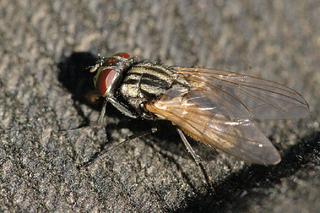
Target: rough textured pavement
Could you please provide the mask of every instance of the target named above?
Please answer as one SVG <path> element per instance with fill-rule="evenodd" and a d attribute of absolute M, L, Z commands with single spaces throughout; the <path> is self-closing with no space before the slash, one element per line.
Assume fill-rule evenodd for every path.
<path fill-rule="evenodd" d="M 289 0 L 266 2 L 249 0 L 241 1 L 180 0 L 162 1 L 101 1 L 97 0 L 45 1 L 1 0 L 0 5 L 0 142 L 0 211 L 43 212 L 47 211 L 68 212 L 90 211 L 97 212 L 109 211 L 128 212 L 195 212 L 208 211 L 231 212 L 314 212 L 320 210 L 320 167 L 319 120 L 320 98 L 320 2 L 316 0 L 296 1 Z M 107 157 L 84 169 L 78 169 L 77 165 L 97 155 L 101 149 L 110 147 L 129 136 L 149 129 L 152 124 L 126 118 L 111 107 L 107 111 L 106 125 L 98 126 L 93 122 L 97 121 L 99 104 L 93 107 L 83 104 L 83 94 L 91 88 L 84 68 L 95 60 L 97 53 L 107 56 L 124 51 L 143 59 L 163 60 L 168 65 L 195 66 L 228 70 L 276 81 L 300 92 L 310 104 L 310 115 L 303 119 L 284 121 L 256 121 L 261 129 L 270 139 L 281 153 L 283 161 L 275 166 L 258 166 L 246 164 L 230 156 L 194 143 L 192 144 L 204 161 L 215 188 L 216 195 L 209 195 L 201 172 L 187 152 L 179 137 L 167 123 L 162 124 L 158 133 L 133 140 L 110 152 Z"/>

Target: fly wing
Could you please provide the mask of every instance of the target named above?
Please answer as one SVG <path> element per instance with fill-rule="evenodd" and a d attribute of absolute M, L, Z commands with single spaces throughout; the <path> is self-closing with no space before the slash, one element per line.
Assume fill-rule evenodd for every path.
<path fill-rule="evenodd" d="M 189 82 L 193 82 L 195 87 L 202 86 L 211 88 L 214 91 L 215 95 L 222 99 L 227 103 L 233 106 L 246 115 L 251 118 L 266 119 L 283 119 L 305 117 L 309 112 L 309 106 L 303 97 L 295 91 L 283 85 L 270 81 L 254 77 L 237 74 L 232 72 L 210 69 L 173 67 L 173 69 L 187 78 Z M 229 112 L 232 117 L 236 110 Z"/>
<path fill-rule="evenodd" d="M 206 85 L 200 87 L 194 87 L 190 89 L 178 87 L 174 87 L 170 89 L 157 101 L 146 104 L 146 109 L 163 119 L 170 120 L 173 124 L 178 126 L 187 134 L 193 138 L 206 144 L 214 147 L 250 163 L 263 164 L 276 164 L 280 161 L 280 157 L 277 151 L 263 133 L 250 121 L 245 113 L 239 111 L 238 106 L 233 105 L 235 97 L 231 96 L 227 98 L 221 96 L 214 87 Z"/>

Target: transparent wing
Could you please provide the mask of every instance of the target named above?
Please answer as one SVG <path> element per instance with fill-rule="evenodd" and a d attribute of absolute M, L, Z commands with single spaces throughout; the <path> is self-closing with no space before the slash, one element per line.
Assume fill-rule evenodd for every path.
<path fill-rule="evenodd" d="M 277 151 L 272 144 L 262 132 L 250 121 L 250 118 L 289 118 L 305 116 L 308 112 L 308 106 L 304 99 L 296 92 L 284 86 L 265 80 L 223 71 L 193 68 L 173 68 L 179 73 L 184 75 L 192 85 L 190 89 L 183 87 L 175 86 L 167 91 L 159 100 L 147 104 L 146 109 L 163 119 L 170 120 L 173 124 L 178 126 L 187 134 L 197 140 L 226 152 L 250 163 L 263 164 L 275 164 L 280 162 L 280 157 Z"/>
<path fill-rule="evenodd" d="M 186 68 L 174 67 L 173 69 L 187 77 L 187 79 L 195 84 L 211 88 L 214 92 L 227 102 L 231 104 L 251 118 L 266 119 L 283 119 L 305 117 L 309 112 L 309 107 L 307 103 L 301 95 L 295 91 L 283 85 L 270 81 L 258 78 L 238 74 L 230 72 L 210 69 L 192 68 Z"/>
<path fill-rule="evenodd" d="M 186 94 L 178 89 L 172 88 L 159 100 L 153 103 L 148 103 L 145 108 L 151 112 L 164 119 L 169 120 L 175 125 L 179 126 L 184 132 L 193 138 L 206 144 L 212 146 L 237 157 L 250 163 L 263 164 L 277 164 L 280 160 L 280 156 L 269 140 L 265 136 L 249 119 L 234 106 L 222 99 L 213 92 L 204 88 L 193 89 Z"/>

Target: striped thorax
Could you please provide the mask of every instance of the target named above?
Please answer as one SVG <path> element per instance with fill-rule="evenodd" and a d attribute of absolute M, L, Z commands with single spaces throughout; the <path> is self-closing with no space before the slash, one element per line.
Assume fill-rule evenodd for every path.
<path fill-rule="evenodd" d="M 157 64 L 150 62 L 141 62 L 133 65 L 128 70 L 120 87 L 120 91 L 121 95 L 125 98 L 132 107 L 134 107 L 141 116 L 147 120 L 151 113 L 145 111 L 144 106 L 147 102 L 155 100 L 161 96 L 165 92 L 170 88 L 175 87 L 183 87 L 190 88 L 188 83 L 183 76 L 181 76 L 174 71 L 169 67 Z"/>

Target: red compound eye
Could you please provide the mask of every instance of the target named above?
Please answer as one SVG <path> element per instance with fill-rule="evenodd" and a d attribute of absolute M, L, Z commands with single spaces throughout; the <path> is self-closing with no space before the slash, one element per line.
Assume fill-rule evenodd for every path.
<path fill-rule="evenodd" d="M 116 56 L 119 56 L 126 59 L 130 57 L 130 55 L 126 53 L 117 53 Z"/>
<path fill-rule="evenodd" d="M 112 69 L 104 69 L 100 74 L 97 80 L 97 88 L 101 95 L 104 96 L 108 88 L 112 83 L 116 74 L 116 71 Z"/>
<path fill-rule="evenodd" d="M 105 61 L 105 66 L 112 66 L 116 64 L 119 60 L 114 58 L 109 58 L 111 59 L 107 59 L 106 63 Z"/>
<path fill-rule="evenodd" d="M 114 58 L 110 57 L 112 58 L 107 59 L 105 63 L 105 66 L 112 66 L 116 65 L 117 62 L 118 64 L 119 60 L 119 59 Z M 130 58 L 130 55 L 127 53 L 118 53 L 116 54 L 112 57 L 116 56 L 120 56 L 120 57 L 125 59 Z"/>
<path fill-rule="evenodd" d="M 119 60 L 115 58 L 110 58 L 106 60 L 105 65 L 106 66 L 112 66 L 116 65 L 117 62 L 118 64 Z M 113 56 L 118 56 L 123 58 L 125 59 L 130 58 L 130 55 L 126 53 L 118 53 Z"/>

